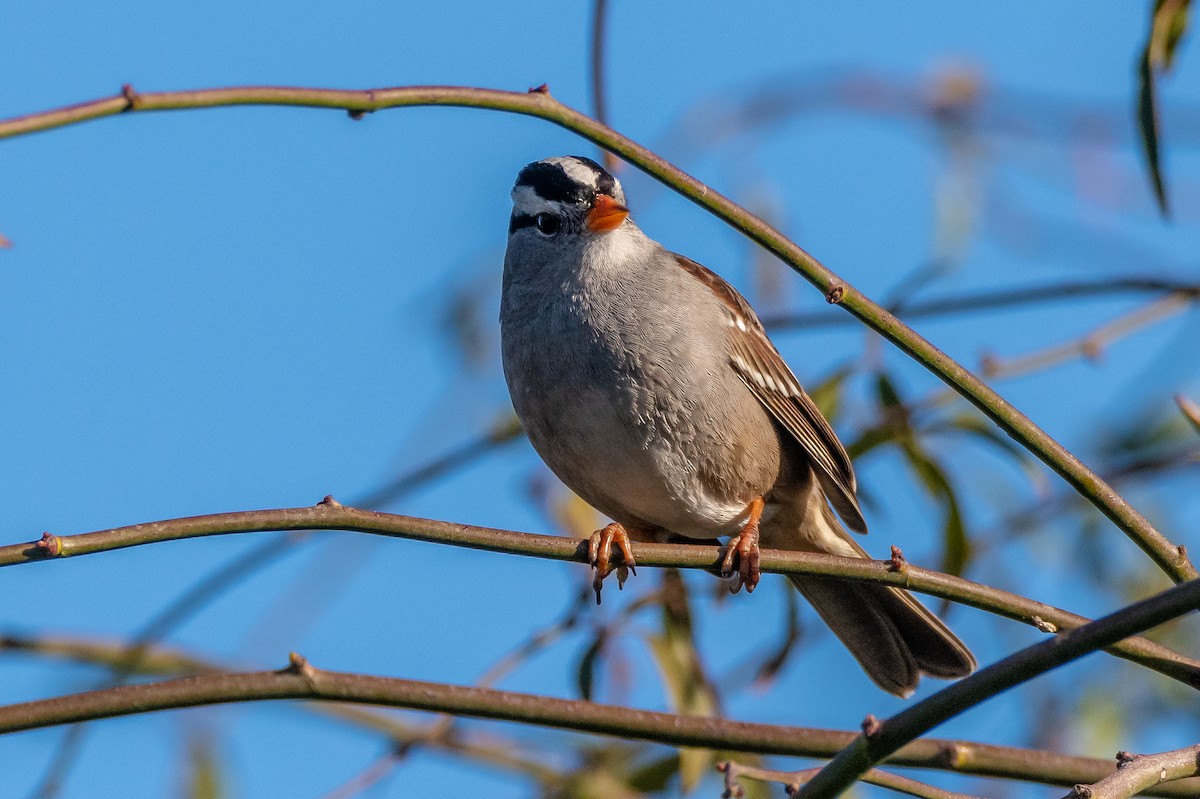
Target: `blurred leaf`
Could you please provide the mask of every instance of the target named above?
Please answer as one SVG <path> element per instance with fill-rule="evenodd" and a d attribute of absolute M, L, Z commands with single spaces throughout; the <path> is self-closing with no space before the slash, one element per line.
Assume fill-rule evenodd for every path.
<path fill-rule="evenodd" d="M 826 379 L 808 391 L 809 396 L 817 406 L 826 419 L 832 422 L 839 412 L 845 383 L 852 370 L 850 366 L 845 366 L 836 370 Z"/>
<path fill-rule="evenodd" d="M 1082 733 L 1081 746 L 1086 747 L 1084 751 L 1106 752 L 1119 750 L 1128 745 L 1128 731 L 1126 720 L 1129 709 L 1123 706 L 1122 697 L 1123 691 L 1113 691 L 1111 686 L 1097 685 L 1086 688 L 1079 699 L 1072 726 Z"/>
<path fill-rule="evenodd" d="M 965 433 L 984 443 L 997 448 L 1011 456 L 1018 466 L 1025 474 L 1030 483 L 1039 488 L 1045 489 L 1045 475 L 1040 462 L 1028 451 L 1002 432 L 988 420 L 974 413 L 969 412 L 956 415 L 947 422 L 948 428 Z"/>
<path fill-rule="evenodd" d="M 187 785 L 186 794 L 190 799 L 221 799 L 225 794 L 220 766 L 215 755 L 213 743 L 208 735 L 195 735 L 189 744 Z"/>
<path fill-rule="evenodd" d="M 646 763 L 636 768 L 629 773 L 627 780 L 630 787 L 643 792 L 657 792 L 665 790 L 670 781 L 679 770 L 679 759 L 678 754 L 672 754 L 663 758 Z"/>
<path fill-rule="evenodd" d="M 753 687 L 761 689 L 767 687 L 776 677 L 789 658 L 802 636 L 796 591 L 787 590 L 783 592 L 787 606 L 787 622 L 783 640 L 777 648 L 770 652 L 756 670 L 753 680 Z"/>
<path fill-rule="evenodd" d="M 969 559 L 971 551 L 957 495 L 949 479 L 942 468 L 925 452 L 913 440 L 905 444 L 904 451 L 913 469 L 930 495 L 943 504 L 945 516 L 943 524 L 943 559 L 941 570 L 952 575 L 961 576 Z"/>
<path fill-rule="evenodd" d="M 717 716 L 719 703 L 714 689 L 704 672 L 695 643 L 692 626 L 689 599 L 685 584 L 677 569 L 668 569 L 663 572 L 662 632 L 658 635 L 651 637 L 648 642 L 666 688 L 669 709 L 679 714 L 697 716 Z M 681 747 L 679 753 L 681 792 L 688 793 L 707 775 L 715 762 L 713 753 L 709 750 L 694 749 Z"/>
<path fill-rule="evenodd" d="M 565 534 L 577 538 L 587 538 L 595 531 L 601 527 L 601 517 L 597 511 L 572 492 L 566 490 L 561 497 L 552 504 L 552 512 L 554 520 L 558 523 Z"/>
<path fill-rule="evenodd" d="M 908 418 L 908 413 L 901 400 L 898 390 L 888 374 L 881 371 L 876 375 L 876 393 L 883 407 L 898 414 L 896 421 L 907 424 Z"/>
<path fill-rule="evenodd" d="M 594 695 L 595 678 L 600 659 L 606 645 L 608 636 L 606 628 L 601 628 L 581 658 L 577 670 L 577 684 L 581 698 L 591 701 Z"/>
<path fill-rule="evenodd" d="M 1197 432 L 1200 432 L 1200 406 L 1184 395 L 1180 394 L 1175 396 L 1175 400 L 1181 412 L 1187 420 Z"/>
<path fill-rule="evenodd" d="M 1178 44 L 1186 30 L 1189 0 L 1157 0 L 1152 15 L 1149 35 L 1138 67 L 1139 85 L 1137 112 L 1143 147 L 1147 160 L 1152 186 L 1161 212 L 1164 217 L 1169 215 L 1168 199 L 1161 167 L 1160 152 L 1161 131 L 1155 74 L 1169 71 L 1172 66 Z"/>
<path fill-rule="evenodd" d="M 898 389 L 886 373 L 881 372 L 877 375 L 876 386 L 878 396 L 896 428 L 896 437 L 907 460 L 922 485 L 934 500 L 944 507 L 943 536 L 943 559 L 941 570 L 952 575 L 961 576 L 969 559 L 971 552 L 959 501 L 953 486 L 945 471 L 923 447 L 912 429 L 910 417 Z"/>
<path fill-rule="evenodd" d="M 882 445 L 894 441 L 897 437 L 897 430 L 894 424 L 885 424 L 872 427 L 863 432 L 858 438 L 846 445 L 847 452 L 853 461 Z"/>

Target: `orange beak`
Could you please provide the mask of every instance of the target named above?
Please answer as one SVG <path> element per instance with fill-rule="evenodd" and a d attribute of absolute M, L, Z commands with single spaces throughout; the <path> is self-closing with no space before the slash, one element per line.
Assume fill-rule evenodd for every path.
<path fill-rule="evenodd" d="M 592 209 L 587 213 L 586 224 L 589 230 L 595 233 L 607 233 L 617 228 L 629 215 L 629 210 L 609 196 L 604 194 L 598 194 Z"/>

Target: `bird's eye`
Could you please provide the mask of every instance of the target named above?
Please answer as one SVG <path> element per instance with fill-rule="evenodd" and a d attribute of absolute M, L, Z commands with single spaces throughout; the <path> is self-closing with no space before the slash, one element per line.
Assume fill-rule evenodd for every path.
<path fill-rule="evenodd" d="M 535 224 L 538 231 L 546 236 L 551 236 L 558 232 L 561 226 L 561 221 L 559 217 L 555 215 L 547 213 L 538 213 L 535 218 Z"/>

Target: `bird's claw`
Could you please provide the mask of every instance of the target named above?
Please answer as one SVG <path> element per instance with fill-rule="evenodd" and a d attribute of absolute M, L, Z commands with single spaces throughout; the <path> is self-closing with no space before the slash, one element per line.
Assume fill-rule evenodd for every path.
<path fill-rule="evenodd" d="M 631 572 L 636 575 L 636 564 L 629 536 L 625 528 L 617 523 L 610 523 L 604 528 L 593 533 L 589 540 L 589 562 L 595 570 L 592 585 L 595 592 L 597 605 L 601 603 L 601 592 L 604 578 L 610 573 L 616 571 L 619 591 Z M 614 567 L 610 563 L 614 543 L 620 554 L 621 562 Z"/>
<path fill-rule="evenodd" d="M 751 519 L 739 533 L 730 539 L 722 561 L 721 574 L 723 578 L 731 580 L 730 591 L 736 594 L 744 586 L 748 592 L 753 592 L 760 580 L 759 529 L 757 513 Z"/>

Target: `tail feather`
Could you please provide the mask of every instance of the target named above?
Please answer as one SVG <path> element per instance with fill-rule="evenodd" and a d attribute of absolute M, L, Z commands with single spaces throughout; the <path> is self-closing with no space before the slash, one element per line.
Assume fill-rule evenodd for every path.
<path fill-rule="evenodd" d="M 807 576 L 795 576 L 790 579 L 856 659 L 875 683 L 888 692 L 907 698 L 915 690 L 922 672 L 941 678 L 956 678 L 965 676 L 975 669 L 975 659 L 962 642 L 934 615 L 905 591 L 888 586 Z"/>
<path fill-rule="evenodd" d="M 880 688 L 905 698 L 915 690 L 922 672 L 938 678 L 952 679 L 965 676 L 975 670 L 976 660 L 968 649 L 941 620 L 903 589 L 875 583 L 807 576 L 791 576 L 791 580 Z M 810 478 L 810 488 L 796 492 L 803 500 L 782 508 L 762 529 L 763 546 L 870 558 L 844 529 L 830 508 L 818 482 Z"/>

